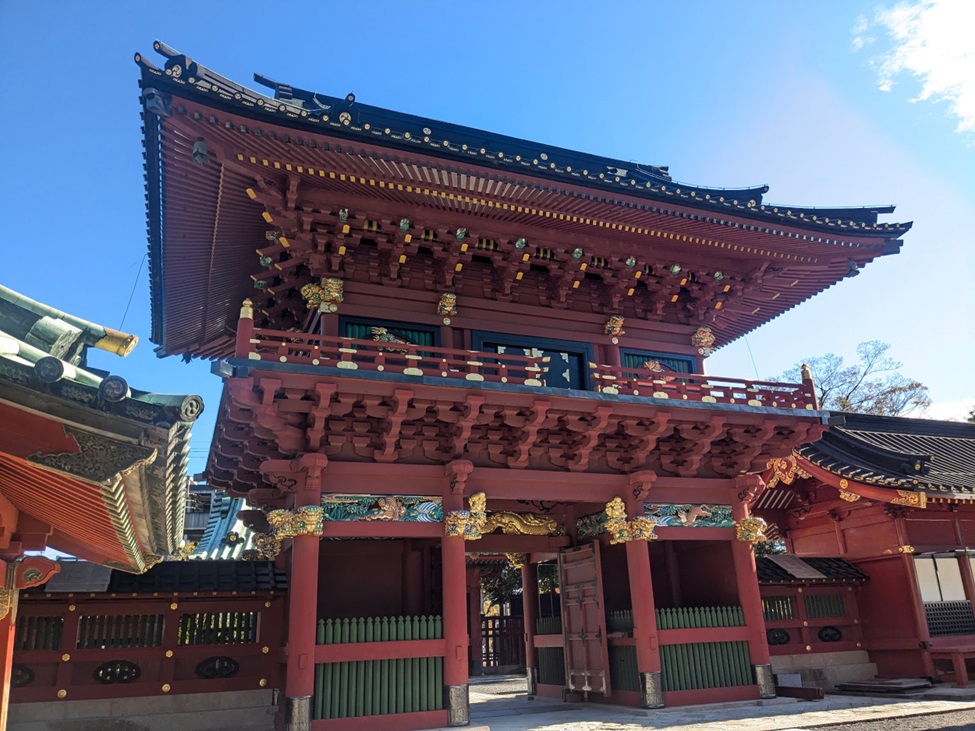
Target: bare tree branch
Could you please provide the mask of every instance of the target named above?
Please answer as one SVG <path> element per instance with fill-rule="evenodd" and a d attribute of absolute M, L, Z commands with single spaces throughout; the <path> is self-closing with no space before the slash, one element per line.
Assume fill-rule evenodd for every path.
<path fill-rule="evenodd" d="M 898 369 L 903 365 L 887 355 L 890 344 L 875 340 L 860 343 L 857 348 L 858 363 L 846 367 L 842 358 L 832 353 L 809 358 L 804 361 L 810 367 L 816 387 L 820 405 L 823 409 L 880 415 L 903 415 L 931 405 L 927 387 L 920 382 L 901 375 Z M 801 380 L 801 362 L 774 379 L 793 382 Z"/>

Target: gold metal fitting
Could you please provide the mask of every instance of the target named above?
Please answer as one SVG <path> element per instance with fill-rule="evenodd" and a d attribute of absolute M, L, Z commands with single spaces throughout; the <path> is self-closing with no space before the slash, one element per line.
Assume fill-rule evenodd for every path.
<path fill-rule="evenodd" d="M 165 655 L 165 657 L 169 658 L 173 657 L 173 653 L 174 654 L 172 650 L 166 650 Z"/>
<path fill-rule="evenodd" d="M 61 656 L 61 660 L 64 662 L 69 662 L 71 658 L 71 654 L 65 653 Z"/>
<path fill-rule="evenodd" d="M 178 609 L 178 604 L 175 602 L 174 602 L 170 604 L 170 608 L 171 610 L 175 610 Z"/>
<path fill-rule="evenodd" d="M 262 653 L 264 654 L 268 654 L 270 650 L 271 649 L 267 646 L 263 646 L 261 649 Z"/>
<path fill-rule="evenodd" d="M 72 604 L 68 606 L 68 610 L 72 612 L 76 610 L 76 606 L 73 604 Z"/>
<path fill-rule="evenodd" d="M 264 687 L 266 687 L 267 683 L 267 681 L 264 677 L 259 680 L 259 686 L 263 688 Z"/>
<path fill-rule="evenodd" d="M 95 347 L 118 355 L 124 357 L 130 354 L 136 346 L 138 342 L 138 336 L 127 334 L 120 331 L 109 328 L 105 328 L 105 336 L 95 343 Z"/>
<path fill-rule="evenodd" d="M 167 683 L 168 684 L 163 684 L 161 689 L 163 693 L 168 693 L 171 689 L 171 685 Z"/>
<path fill-rule="evenodd" d="M 61 689 L 57 691 L 57 696 L 60 700 L 61 699 L 65 698 L 67 696 L 67 692 L 65 689 Z"/>

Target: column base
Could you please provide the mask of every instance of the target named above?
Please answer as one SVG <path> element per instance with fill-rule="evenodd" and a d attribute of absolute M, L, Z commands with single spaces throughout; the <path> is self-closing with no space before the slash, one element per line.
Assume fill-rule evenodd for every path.
<path fill-rule="evenodd" d="M 759 688 L 760 696 L 763 699 L 776 697 L 775 686 L 771 664 L 757 664 L 753 666 L 757 684 Z"/>
<path fill-rule="evenodd" d="M 311 722 L 311 696 L 302 696 L 300 697 L 287 697 L 285 700 L 285 727 L 286 731 L 309 731 Z"/>
<path fill-rule="evenodd" d="M 468 684 L 458 685 L 444 686 L 444 698 L 446 709 L 448 713 L 448 726 L 465 726 L 470 724 L 469 688 Z"/>
<path fill-rule="evenodd" d="M 537 694 L 538 672 L 537 667 L 527 667 L 526 670 L 527 692 L 528 695 L 532 696 Z"/>
<path fill-rule="evenodd" d="M 658 708 L 665 707 L 662 688 L 661 671 L 654 672 L 640 672 L 641 696 L 641 708 Z"/>

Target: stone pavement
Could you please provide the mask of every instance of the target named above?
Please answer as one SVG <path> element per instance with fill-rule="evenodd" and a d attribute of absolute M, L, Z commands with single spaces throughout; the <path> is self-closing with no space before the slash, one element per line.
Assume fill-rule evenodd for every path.
<path fill-rule="evenodd" d="M 970 689 L 941 688 L 931 693 L 934 698 L 886 698 L 830 695 L 823 701 L 801 701 L 783 698 L 759 701 L 649 710 L 590 704 L 568 704 L 549 699 L 528 700 L 523 692 L 524 677 L 516 678 L 471 680 L 471 731 L 641 731 L 647 729 L 662 731 L 796 731 L 835 724 L 892 719 L 958 710 L 975 710 L 975 693 Z"/>

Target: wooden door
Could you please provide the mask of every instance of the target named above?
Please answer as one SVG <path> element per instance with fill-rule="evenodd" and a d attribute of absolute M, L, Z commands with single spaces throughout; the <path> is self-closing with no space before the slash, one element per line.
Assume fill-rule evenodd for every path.
<path fill-rule="evenodd" d="M 601 567 L 598 541 L 585 546 L 561 549 L 559 560 L 566 684 L 570 691 L 581 691 L 585 696 L 590 692 L 596 692 L 608 697 L 611 693 L 603 595 L 601 581 Z"/>

